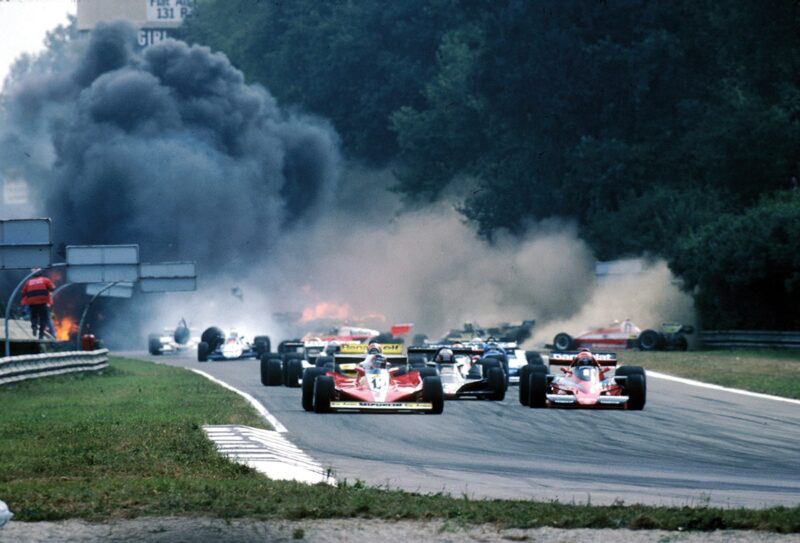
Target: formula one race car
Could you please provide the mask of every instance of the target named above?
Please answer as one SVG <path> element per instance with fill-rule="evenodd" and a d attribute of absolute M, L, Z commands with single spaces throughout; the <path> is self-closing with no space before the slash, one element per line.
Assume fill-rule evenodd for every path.
<path fill-rule="evenodd" d="M 151 355 L 159 355 L 167 353 L 175 353 L 195 348 L 201 339 L 197 337 L 192 336 L 190 328 L 183 317 L 175 328 L 165 328 L 163 334 L 149 334 L 148 339 L 148 350 Z"/>
<path fill-rule="evenodd" d="M 267 335 L 256 336 L 252 342 L 247 341 L 243 336 L 234 330 L 230 331 L 226 336 L 219 327 L 210 327 L 205 330 L 201 336 L 201 340 L 198 344 L 197 358 L 199 362 L 205 362 L 209 360 L 231 360 L 253 358 L 259 358 L 270 351 L 270 339 Z"/>
<path fill-rule="evenodd" d="M 310 338 L 310 339 L 286 340 L 279 344 L 277 353 L 266 353 L 261 358 L 261 383 L 266 386 L 285 385 L 289 387 L 299 387 L 301 382 L 304 370 L 308 368 L 333 364 L 333 356 L 341 351 L 342 347 L 355 349 L 350 351 L 353 354 L 362 354 L 362 359 L 366 353 L 367 345 L 354 340 L 345 342 L 318 338 Z M 402 345 L 396 345 L 397 352 L 402 352 Z"/>
<path fill-rule="evenodd" d="M 588 408 L 617 408 L 635 410 L 643 410 L 646 400 L 646 375 L 643 368 L 636 366 L 623 366 L 616 368 L 616 353 L 592 353 L 586 349 L 580 352 L 552 352 L 549 358 L 551 366 L 559 367 L 560 375 L 550 375 L 547 365 L 537 366 L 523 369 L 519 389 L 519 399 L 521 404 L 534 408 L 557 407 Z"/>
<path fill-rule="evenodd" d="M 389 357 L 376 350 L 370 353 L 356 355 L 344 354 L 335 356 L 333 366 L 308 368 L 304 372 L 302 380 L 302 405 L 305 410 L 320 413 L 335 411 L 420 412 L 441 415 L 444 405 L 442 381 L 433 368 L 411 368 L 402 355 Z M 352 372 L 347 372 L 346 365 L 354 365 Z"/>
<path fill-rule="evenodd" d="M 638 348 L 642 350 L 680 350 L 685 351 L 688 347 L 688 341 L 684 334 L 692 334 L 695 327 L 676 323 L 663 323 L 659 331 L 649 329 L 642 331 L 628 319 L 622 322 L 616 321 L 603 328 L 595 328 L 575 337 L 563 332 L 556 335 L 553 341 L 553 349 L 557 351 L 568 351 L 582 348 L 595 349 L 629 349 Z"/>
<path fill-rule="evenodd" d="M 484 351 L 482 345 L 455 346 L 447 344 L 439 345 L 412 346 L 408 348 L 409 364 L 414 368 L 434 368 L 441 379 L 445 398 L 454 399 L 470 397 L 500 401 L 504 400 L 506 388 L 506 372 L 501 360 L 495 357 L 483 357 Z"/>

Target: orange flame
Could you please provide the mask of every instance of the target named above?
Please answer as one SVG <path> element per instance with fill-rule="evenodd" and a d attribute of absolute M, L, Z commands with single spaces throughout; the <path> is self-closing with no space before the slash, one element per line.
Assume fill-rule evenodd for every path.
<path fill-rule="evenodd" d="M 53 322 L 56 333 L 56 340 L 61 341 L 67 341 L 78 332 L 78 324 L 75 319 L 69 316 L 58 319 L 58 318 L 53 319 Z"/>
<path fill-rule="evenodd" d="M 303 324 L 320 319 L 332 319 L 344 321 L 350 319 L 351 307 L 347 304 L 336 304 L 332 302 L 321 302 L 310 308 L 303 309 L 299 323 Z"/>

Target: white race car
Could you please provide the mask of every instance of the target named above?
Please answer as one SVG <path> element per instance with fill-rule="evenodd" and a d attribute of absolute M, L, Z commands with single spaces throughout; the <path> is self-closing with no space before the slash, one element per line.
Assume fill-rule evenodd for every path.
<path fill-rule="evenodd" d="M 199 362 L 206 362 L 210 360 L 231 360 L 251 358 L 259 358 L 270 351 L 270 338 L 265 335 L 255 337 L 252 342 L 246 340 L 244 336 L 232 329 L 226 336 L 218 327 L 210 327 L 204 331 L 198 344 L 197 356 Z"/>
<path fill-rule="evenodd" d="M 150 354 L 157 355 L 180 352 L 193 349 L 199 344 L 200 338 L 192 335 L 191 330 L 186 320 L 182 318 L 175 328 L 165 328 L 163 333 L 148 334 L 148 350 Z"/>

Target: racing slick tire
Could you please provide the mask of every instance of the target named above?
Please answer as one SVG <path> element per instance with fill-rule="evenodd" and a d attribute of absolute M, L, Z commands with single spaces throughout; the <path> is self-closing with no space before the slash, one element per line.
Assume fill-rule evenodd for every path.
<path fill-rule="evenodd" d="M 269 337 L 265 335 L 260 336 L 255 336 L 254 339 L 254 344 L 253 344 L 255 352 L 260 356 L 269 353 L 271 346 L 271 342 Z"/>
<path fill-rule="evenodd" d="M 628 376 L 626 381 L 625 390 L 629 398 L 627 405 L 628 409 L 633 410 L 641 410 L 644 408 L 646 401 L 646 385 L 645 376 L 637 373 Z"/>
<path fill-rule="evenodd" d="M 314 390 L 314 413 L 327 413 L 331 411 L 331 401 L 332 401 L 335 388 L 333 378 L 325 375 L 321 375 L 315 379 L 313 388 Z"/>
<path fill-rule="evenodd" d="M 284 382 L 288 382 L 288 376 L 287 374 L 290 360 L 303 360 L 303 354 L 295 352 L 287 352 L 278 356 L 283 360 Z"/>
<path fill-rule="evenodd" d="M 542 408 L 546 407 L 547 397 L 546 398 L 547 388 L 547 374 L 540 371 L 535 371 L 530 374 L 529 381 L 529 397 L 528 406 L 531 408 Z"/>
<path fill-rule="evenodd" d="M 482 368 L 482 374 L 483 378 L 487 378 L 489 371 L 493 368 L 498 368 L 502 369 L 501 362 L 495 358 L 491 357 L 491 358 L 487 357 L 479 360 L 478 364 L 480 364 Z"/>
<path fill-rule="evenodd" d="M 555 336 L 553 342 L 553 346 L 554 350 L 563 352 L 571 350 L 575 348 L 575 341 L 569 334 L 561 332 Z"/>
<path fill-rule="evenodd" d="M 317 378 L 325 374 L 327 372 L 322 368 L 308 368 L 303 372 L 302 385 L 302 405 L 305 411 L 314 411 L 314 383 Z"/>
<path fill-rule="evenodd" d="M 201 342 L 205 342 L 208 346 L 209 353 L 213 351 L 220 345 L 224 342 L 225 338 L 225 334 L 220 328 L 212 326 L 208 328 L 202 333 L 201 338 Z"/>
<path fill-rule="evenodd" d="M 494 359 L 499 362 L 504 373 L 504 377 L 505 387 L 507 390 L 509 383 L 509 369 L 508 356 L 501 354 L 489 354 L 483 359 Z"/>
<path fill-rule="evenodd" d="M 413 354 L 408 356 L 408 360 L 409 364 L 413 369 L 417 369 L 427 367 L 427 358 L 423 355 Z"/>
<path fill-rule="evenodd" d="M 638 344 L 641 351 L 648 351 L 657 350 L 661 348 L 663 344 L 663 338 L 656 330 L 648 329 L 641 332 L 638 339 Z"/>
<path fill-rule="evenodd" d="M 519 403 L 527 407 L 529 400 L 530 376 L 533 370 L 533 366 L 530 364 L 521 367 L 519 370 L 519 387 L 518 385 Z"/>
<path fill-rule="evenodd" d="M 436 376 L 423 377 L 422 384 L 422 401 L 431 403 L 433 407 L 429 414 L 440 414 L 443 412 L 444 402 L 443 386 L 440 377 Z"/>
<path fill-rule="evenodd" d="M 644 379 L 643 384 L 644 382 L 645 395 L 646 393 L 646 374 L 644 369 L 640 366 L 624 365 L 625 366 L 618 367 L 615 372 L 615 376 L 622 376 L 626 377 L 632 375 L 641 375 Z"/>
<path fill-rule="evenodd" d="M 208 362 L 208 355 L 210 350 L 208 342 L 199 342 L 197 349 L 197 358 L 199 362 Z"/>
<path fill-rule="evenodd" d="M 425 366 L 420 368 L 414 368 L 419 372 L 420 378 L 424 380 L 425 377 L 435 377 L 439 375 L 436 369 L 432 367 Z"/>
<path fill-rule="evenodd" d="M 263 386 L 278 386 L 283 384 L 283 365 L 280 359 L 268 354 L 262 356 L 260 360 L 261 379 Z"/>
<path fill-rule="evenodd" d="M 300 382 L 303 372 L 303 367 L 302 360 L 292 359 L 286 363 L 285 382 L 286 387 L 293 388 L 300 387 Z"/>
<path fill-rule="evenodd" d="M 412 345 L 417 346 L 423 346 L 428 338 L 428 336 L 423 334 L 416 334 L 413 338 Z"/>
<path fill-rule="evenodd" d="M 519 400 L 521 404 L 526 406 L 529 405 L 530 397 L 530 376 L 535 373 L 541 373 L 547 376 L 548 372 L 548 368 L 543 364 L 539 365 L 529 364 L 520 368 L 519 389 Z"/>
<path fill-rule="evenodd" d="M 318 356 L 315 361 L 315 366 L 318 367 L 325 367 L 330 363 L 334 363 L 334 357 L 332 356 Z"/>
<path fill-rule="evenodd" d="M 540 353 L 535 351 L 526 351 L 525 354 L 528 365 L 544 365 L 544 361 Z"/>
<path fill-rule="evenodd" d="M 686 337 L 682 334 L 676 334 L 672 342 L 671 347 L 676 350 L 681 351 L 688 351 L 688 341 Z"/>
<path fill-rule="evenodd" d="M 148 350 L 151 355 L 158 355 L 162 354 L 161 347 L 160 334 L 150 334 L 148 337 Z"/>
<path fill-rule="evenodd" d="M 489 398 L 491 401 L 500 401 L 504 400 L 506 391 L 505 378 L 501 369 L 496 367 L 489 369 L 488 376 L 488 381 L 489 387 L 492 393 Z"/>

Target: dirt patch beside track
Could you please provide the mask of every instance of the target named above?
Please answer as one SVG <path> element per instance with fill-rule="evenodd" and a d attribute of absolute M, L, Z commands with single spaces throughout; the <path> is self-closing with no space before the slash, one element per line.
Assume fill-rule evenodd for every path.
<path fill-rule="evenodd" d="M 13 521 L 0 531 L 0 541 L 29 542 L 121 542 L 126 541 L 149 542 L 278 542 L 301 541 L 319 543 L 375 541 L 417 541 L 503 543 L 522 541 L 541 543 L 593 543 L 597 541 L 713 543 L 721 542 L 751 543 L 800 542 L 800 534 L 785 535 L 763 532 L 744 531 L 690 532 L 607 530 L 538 528 L 534 529 L 500 529 L 489 525 L 462 527 L 445 521 L 421 522 L 402 521 L 394 522 L 363 519 L 344 519 L 301 521 L 261 521 L 241 519 L 227 520 L 204 518 L 140 518 L 102 523 L 89 523 L 77 520 L 26 523 Z"/>

